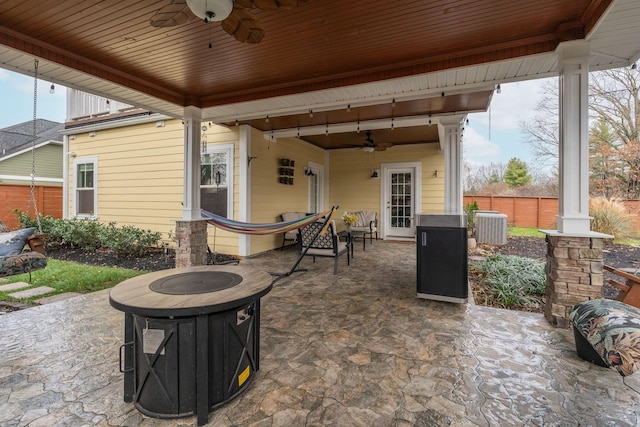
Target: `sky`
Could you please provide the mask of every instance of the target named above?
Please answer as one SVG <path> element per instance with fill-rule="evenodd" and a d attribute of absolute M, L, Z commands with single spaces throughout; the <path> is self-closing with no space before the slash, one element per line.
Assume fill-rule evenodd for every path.
<path fill-rule="evenodd" d="M 526 136 L 520 132 L 519 122 L 533 117 L 538 100 L 541 96 L 541 86 L 547 79 L 505 84 L 501 85 L 501 93 L 494 92 L 491 107 L 491 113 L 474 113 L 469 115 L 469 124 L 465 126 L 463 137 L 463 160 L 475 165 L 485 165 L 491 163 L 507 163 L 511 158 L 516 157 L 528 163 L 532 168 L 536 164 L 530 149 L 524 142 Z M 9 126 L 31 120 L 33 116 L 33 78 L 5 70 L 0 68 L 0 129 Z M 66 98 L 64 88 L 57 85 L 54 95 L 49 93 L 51 82 L 40 80 L 38 86 L 38 96 L 37 117 L 64 123 L 66 114 Z"/>
<path fill-rule="evenodd" d="M 494 92 L 489 113 L 473 113 L 468 116 L 469 124 L 465 126 L 463 137 L 463 160 L 474 165 L 485 165 L 491 163 L 502 163 L 506 165 L 510 159 L 515 157 L 528 163 L 530 167 L 544 169 L 542 165 L 536 163 L 532 149 L 525 143 L 527 136 L 521 132 L 519 123 L 530 119 L 536 115 L 535 107 L 542 95 L 542 87 L 544 83 L 558 78 L 551 78 L 504 84 L 501 85 L 501 93 Z"/>
<path fill-rule="evenodd" d="M 0 129 L 20 123 L 32 120 L 33 116 L 33 103 L 34 81 L 33 77 L 11 72 L 0 68 Z M 54 94 L 48 93 L 52 82 L 39 80 L 38 89 L 37 117 L 63 123 L 66 116 L 66 90 L 58 85 Z"/>

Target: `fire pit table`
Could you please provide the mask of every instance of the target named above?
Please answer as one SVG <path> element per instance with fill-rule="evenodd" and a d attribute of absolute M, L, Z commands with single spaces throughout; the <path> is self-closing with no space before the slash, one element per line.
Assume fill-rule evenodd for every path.
<path fill-rule="evenodd" d="M 142 414 L 158 418 L 175 418 L 197 415 L 198 425 L 207 424 L 209 411 L 237 396 L 248 387 L 259 367 L 260 298 L 272 289 L 272 278 L 268 273 L 241 266 L 200 266 L 159 271 L 131 278 L 115 286 L 110 292 L 110 305 L 124 313 L 124 330 L 125 342 L 120 349 L 120 369 L 124 374 L 124 401 L 132 402 Z"/>

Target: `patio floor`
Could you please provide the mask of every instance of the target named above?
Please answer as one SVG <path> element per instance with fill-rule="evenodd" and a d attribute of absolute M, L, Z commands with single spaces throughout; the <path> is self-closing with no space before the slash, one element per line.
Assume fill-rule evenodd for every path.
<path fill-rule="evenodd" d="M 319 259 L 314 265 L 309 257 L 301 264 L 310 270 L 279 281 L 262 301 L 260 370 L 244 394 L 209 414 L 209 426 L 515 426 L 519 425 L 570 426 L 640 426 L 640 393 L 640 376 L 622 378 L 616 372 L 584 362 L 576 356 L 572 332 L 551 327 L 542 315 L 416 299 L 415 284 L 415 244 L 378 241 L 368 246 L 365 253 L 358 244 L 350 268 L 342 256 L 337 275 L 332 275 L 333 259 Z M 108 290 L 0 316 L 0 426 L 168 426 L 195 425 L 195 417 L 161 421 L 143 416 L 130 404 L 122 402 L 123 378 L 118 369 L 118 349 L 123 341 L 123 315 L 108 304 Z M 290 248 L 246 260 L 241 263 L 269 271 L 286 272 L 296 257 Z"/>

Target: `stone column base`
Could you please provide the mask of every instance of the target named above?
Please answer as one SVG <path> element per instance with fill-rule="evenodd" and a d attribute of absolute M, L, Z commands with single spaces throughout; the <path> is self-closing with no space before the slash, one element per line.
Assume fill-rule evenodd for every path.
<path fill-rule="evenodd" d="M 207 238 L 207 224 L 206 220 L 176 220 L 176 256 L 175 258 L 176 268 L 196 266 L 207 264 L 207 249 L 208 245 Z"/>
<path fill-rule="evenodd" d="M 577 236 L 563 235 L 557 232 L 547 232 L 543 230 L 547 234 L 546 293 L 546 302 L 544 312 L 545 317 L 552 325 L 564 328 L 569 327 L 568 312 L 569 308 L 578 303 L 588 300 L 602 298 L 603 276 L 603 249 L 604 243 L 603 238 L 612 237 L 598 233 L 592 233 L 588 236 Z"/>

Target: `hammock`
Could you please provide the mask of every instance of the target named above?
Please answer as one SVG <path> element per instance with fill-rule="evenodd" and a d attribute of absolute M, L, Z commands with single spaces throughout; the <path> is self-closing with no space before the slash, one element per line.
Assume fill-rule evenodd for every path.
<path fill-rule="evenodd" d="M 328 214 L 332 213 L 333 209 L 320 213 L 307 216 L 299 219 L 275 223 L 249 223 L 232 220 L 212 213 L 201 208 L 201 216 L 207 220 L 207 222 L 223 230 L 241 234 L 256 235 L 263 235 L 284 233 L 290 231 L 298 229 L 318 220 Z"/>

